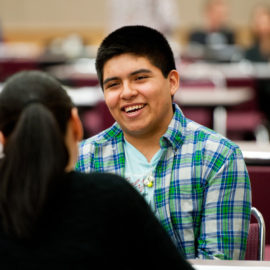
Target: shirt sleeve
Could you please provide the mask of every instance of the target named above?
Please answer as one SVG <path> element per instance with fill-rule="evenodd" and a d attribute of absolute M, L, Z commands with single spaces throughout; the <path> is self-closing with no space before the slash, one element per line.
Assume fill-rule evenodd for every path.
<path fill-rule="evenodd" d="M 223 164 L 218 170 L 212 169 L 205 186 L 205 196 L 201 220 L 200 234 L 198 240 L 198 257 L 209 259 L 217 258 L 222 259 L 233 259 L 235 260 L 244 259 L 245 255 L 250 216 L 251 202 L 251 195 L 250 182 L 245 163 L 239 148 L 235 148 L 231 154 L 224 160 L 224 156 L 219 154 L 215 155 L 215 161 L 211 164 Z"/>
<path fill-rule="evenodd" d="M 75 170 L 77 171 L 84 172 L 88 172 L 92 171 L 91 165 L 92 167 L 93 154 L 91 142 L 89 139 L 81 142 L 78 147 L 79 150 L 78 157 L 77 161 L 75 165 Z"/>

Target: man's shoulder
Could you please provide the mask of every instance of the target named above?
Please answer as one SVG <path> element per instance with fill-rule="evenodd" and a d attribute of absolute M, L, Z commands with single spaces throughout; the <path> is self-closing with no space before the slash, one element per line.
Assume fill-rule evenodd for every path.
<path fill-rule="evenodd" d="M 238 145 L 229 139 L 218 133 L 213 130 L 210 129 L 191 120 L 188 120 L 187 123 L 185 140 L 186 142 L 200 145 L 205 149 L 216 151 L 219 149 L 223 149 L 225 151 L 240 151 Z"/>
<path fill-rule="evenodd" d="M 194 149 L 198 149 L 205 150 L 210 149 L 210 151 L 220 151 L 220 150 L 229 152 L 229 148 L 233 152 L 240 148 L 236 144 L 227 138 L 211 129 L 196 122 L 188 118 L 186 118 L 178 106 L 175 106 L 175 110 L 174 121 L 170 129 L 174 130 L 176 134 L 177 133 L 176 137 L 180 137 L 182 142 L 178 145 L 190 145 Z"/>
<path fill-rule="evenodd" d="M 123 135 L 122 131 L 118 125 L 114 124 L 113 126 L 92 137 L 89 138 L 82 141 L 79 146 L 79 154 L 75 169 L 79 171 L 88 172 L 97 168 L 101 169 L 105 166 L 104 163 L 111 161 L 115 157 L 114 153 L 119 156 L 121 155 L 121 146 L 119 146 L 123 141 Z"/>
<path fill-rule="evenodd" d="M 99 147 L 110 145 L 117 143 L 122 137 L 122 131 L 118 124 L 114 124 L 114 125 L 107 129 L 89 138 L 82 140 L 82 142 L 80 144 L 80 148 Z"/>

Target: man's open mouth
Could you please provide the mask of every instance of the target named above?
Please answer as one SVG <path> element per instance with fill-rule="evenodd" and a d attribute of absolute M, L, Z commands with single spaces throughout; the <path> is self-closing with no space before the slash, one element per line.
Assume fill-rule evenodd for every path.
<path fill-rule="evenodd" d="M 131 113 L 139 110 L 143 108 L 145 105 L 141 104 L 142 105 L 136 105 L 128 106 L 123 109 L 126 113 Z"/>

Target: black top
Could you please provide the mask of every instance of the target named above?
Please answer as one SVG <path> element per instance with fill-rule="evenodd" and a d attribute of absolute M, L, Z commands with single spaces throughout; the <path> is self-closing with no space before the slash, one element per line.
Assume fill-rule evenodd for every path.
<path fill-rule="evenodd" d="M 31 240 L 20 240 L 6 235 L 0 225 L 0 269 L 49 269 L 53 267 L 60 269 L 108 269 L 114 268 L 119 269 L 153 269 L 157 268 L 180 269 L 193 269 L 181 256 L 165 231 L 153 214 L 150 208 L 143 198 L 129 183 L 119 176 L 99 173 L 86 174 L 72 172 L 65 175 L 63 185 L 47 205 L 36 231 Z"/>
<path fill-rule="evenodd" d="M 269 62 L 270 60 L 270 55 L 266 55 L 261 52 L 259 44 L 256 42 L 255 44 L 246 50 L 245 54 L 245 58 L 251 61 L 252 62 Z"/>
<path fill-rule="evenodd" d="M 203 45 L 211 46 L 220 45 L 232 45 L 236 42 L 235 41 L 234 33 L 230 30 L 226 28 L 223 28 L 218 31 L 214 32 L 208 32 L 204 30 L 195 30 L 190 33 L 189 40 L 190 43 L 195 43 Z"/>

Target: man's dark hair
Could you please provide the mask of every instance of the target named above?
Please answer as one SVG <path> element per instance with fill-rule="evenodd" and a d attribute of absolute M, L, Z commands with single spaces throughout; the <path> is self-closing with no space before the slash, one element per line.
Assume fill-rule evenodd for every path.
<path fill-rule="evenodd" d="M 118 29 L 108 35 L 102 42 L 98 50 L 96 60 L 96 67 L 99 83 L 103 89 L 103 69 L 106 62 L 112 58 L 119 55 L 127 53 L 148 58 L 151 63 L 155 66 L 160 69 L 164 77 L 166 78 L 171 70 L 176 69 L 174 57 L 172 50 L 168 42 L 164 36 L 158 31 L 149 27 L 138 25 L 132 26 L 125 26 Z"/>

